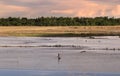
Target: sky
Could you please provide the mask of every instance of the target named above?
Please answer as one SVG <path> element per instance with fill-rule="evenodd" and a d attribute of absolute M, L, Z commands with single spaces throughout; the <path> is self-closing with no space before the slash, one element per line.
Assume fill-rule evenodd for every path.
<path fill-rule="evenodd" d="M 52 16 L 61 17 L 59 16 L 68 17 L 94 17 L 103 16 L 116 17 L 120 17 L 120 0 L 0 0 L 0 17 L 30 17 L 30 18 L 33 17 L 33 18 L 35 17 L 39 17 L 43 16 L 48 17 L 46 16 L 50 17 Z"/>

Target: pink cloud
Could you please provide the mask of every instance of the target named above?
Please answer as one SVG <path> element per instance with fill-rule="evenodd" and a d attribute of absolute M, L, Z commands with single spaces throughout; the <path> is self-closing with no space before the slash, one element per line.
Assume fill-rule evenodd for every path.
<path fill-rule="evenodd" d="M 0 16 L 2 17 L 11 16 L 9 14 L 16 12 L 26 12 L 29 10 L 27 7 L 17 6 L 11 5 L 7 5 L 1 4 L 0 7 L 3 7 L 1 8 L 0 9 Z M 18 13 L 16 13 L 16 14 L 17 14 Z"/>
<path fill-rule="evenodd" d="M 112 14 L 115 15 L 119 16 L 120 18 L 120 5 L 116 5 L 114 9 L 112 10 Z"/>
<path fill-rule="evenodd" d="M 74 10 L 70 9 L 71 10 L 67 9 L 69 10 L 52 10 L 51 13 L 57 13 L 60 14 L 58 13 L 65 14 L 70 14 L 74 13 Z"/>
<path fill-rule="evenodd" d="M 15 14 L 16 11 L 16 14 L 20 12 L 22 13 L 18 16 L 34 17 L 43 16 L 70 16 L 74 17 L 75 16 L 84 17 L 88 17 L 105 16 L 111 16 L 120 17 L 120 7 L 119 0 L 109 0 L 109 2 L 102 0 L 23 0 L 17 1 L 19 0 L 14 0 L 8 1 L 10 0 L 3 0 L 5 1 L 0 1 L 0 7 L 4 7 L 2 8 L 0 8 L 0 17 L 4 16 L 8 16 L 9 13 L 9 16 L 17 16 L 13 14 Z"/>
<path fill-rule="evenodd" d="M 62 7 L 66 7 L 69 9 L 64 10 L 66 9 L 61 10 L 61 9 L 54 12 L 55 13 L 60 13 L 73 14 L 73 16 L 77 16 L 82 17 L 80 16 L 84 17 L 88 17 L 103 16 L 119 16 L 120 13 L 119 8 L 120 10 L 119 5 L 113 5 L 107 4 L 103 4 L 91 1 L 85 0 L 73 0 L 67 1 L 69 0 L 65 1 L 61 1 L 59 5 L 64 6 Z M 114 13 L 117 12 L 117 14 Z M 69 10 L 71 11 L 68 11 Z"/>

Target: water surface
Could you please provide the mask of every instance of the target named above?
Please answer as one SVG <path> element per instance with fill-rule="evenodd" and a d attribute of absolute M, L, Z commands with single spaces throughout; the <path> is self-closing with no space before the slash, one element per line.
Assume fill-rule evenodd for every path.
<path fill-rule="evenodd" d="M 81 37 L 69 37 L 71 38 L 65 37 L 53 37 L 55 38 L 49 37 L 0 37 L 0 75 L 9 76 L 7 75 L 11 74 L 11 76 L 16 76 L 17 73 L 19 76 L 37 76 L 32 74 L 38 74 L 38 76 L 62 76 L 70 76 L 69 73 L 72 76 L 85 76 L 81 74 L 85 74 L 84 73 L 88 76 L 118 76 L 120 72 L 120 47 L 120 38 L 116 36 L 112 37 L 111 36 L 107 36 L 105 37 L 95 37 L 95 39 L 91 39 L 86 37 L 85 38 Z M 61 59 L 59 60 L 57 56 L 59 52 Z M 46 75 L 41 75 L 44 73 Z M 3 69 L 7 69 L 8 70 L 3 70 Z"/>

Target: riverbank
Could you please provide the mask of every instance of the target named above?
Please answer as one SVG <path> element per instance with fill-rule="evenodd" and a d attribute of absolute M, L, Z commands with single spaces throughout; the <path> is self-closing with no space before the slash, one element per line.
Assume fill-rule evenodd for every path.
<path fill-rule="evenodd" d="M 120 26 L 46 26 L 48 27 L 43 26 L 39 27 L 40 26 L 0 26 L 0 36 L 16 36 L 20 37 L 20 36 L 24 37 L 28 36 L 26 37 L 77 37 L 92 36 L 120 36 Z"/>

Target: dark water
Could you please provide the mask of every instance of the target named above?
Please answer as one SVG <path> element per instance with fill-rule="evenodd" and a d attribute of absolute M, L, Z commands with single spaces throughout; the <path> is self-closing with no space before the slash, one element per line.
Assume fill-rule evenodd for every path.
<path fill-rule="evenodd" d="M 67 71 L 47 71 L 33 70 L 0 70 L 0 76 L 120 76 L 120 73 L 83 73 L 79 72 Z"/>

